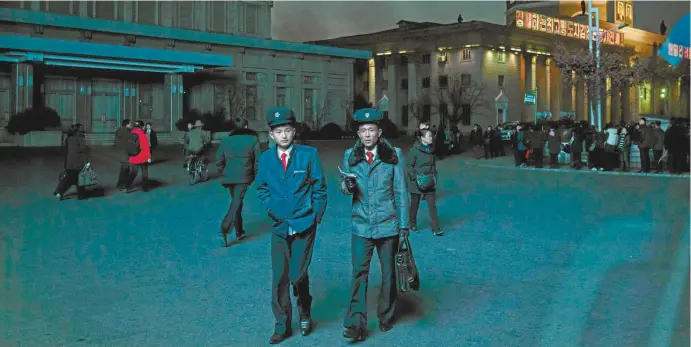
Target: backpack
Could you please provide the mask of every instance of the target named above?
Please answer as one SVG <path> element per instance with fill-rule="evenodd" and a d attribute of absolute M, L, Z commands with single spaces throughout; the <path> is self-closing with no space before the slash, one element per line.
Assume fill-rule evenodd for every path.
<path fill-rule="evenodd" d="M 135 156 L 139 154 L 141 150 L 139 140 L 139 136 L 135 134 L 130 134 L 132 135 L 128 137 L 127 141 L 127 145 L 126 149 L 129 156 Z"/>

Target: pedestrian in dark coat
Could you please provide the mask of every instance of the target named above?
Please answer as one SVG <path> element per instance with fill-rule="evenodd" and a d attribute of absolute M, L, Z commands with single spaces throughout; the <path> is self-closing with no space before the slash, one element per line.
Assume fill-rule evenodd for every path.
<path fill-rule="evenodd" d="M 448 148 L 446 133 L 446 127 L 442 124 L 439 129 L 436 133 L 435 138 L 435 152 L 437 156 L 442 161 L 447 154 Z"/>
<path fill-rule="evenodd" d="M 417 214 L 421 198 L 427 202 L 432 228 L 433 236 L 443 236 L 443 232 L 440 228 L 438 220 L 435 195 L 437 174 L 436 161 L 432 147 L 433 141 L 433 137 L 430 130 L 424 130 L 420 132 L 417 140 L 409 151 L 405 161 L 406 165 L 406 172 L 408 179 L 408 190 L 411 195 L 409 223 L 410 230 L 417 232 Z M 417 182 L 418 175 L 434 176 L 434 185 L 430 188 L 424 191 L 421 190 Z"/>
<path fill-rule="evenodd" d="M 558 158 L 561 151 L 561 136 L 558 134 L 556 129 L 551 128 L 548 134 L 547 139 L 548 149 L 550 156 L 550 168 L 559 168 Z"/>
<path fill-rule="evenodd" d="M 54 194 L 58 200 L 61 200 L 65 193 L 72 185 L 76 186 L 78 199 L 81 200 L 86 198 L 86 188 L 78 185 L 79 174 L 89 162 L 89 150 L 87 146 L 84 132 L 81 124 L 74 124 L 71 128 L 66 141 L 67 150 L 64 167 L 65 171 L 63 179 L 60 180 Z"/>
<path fill-rule="evenodd" d="M 668 152 L 668 161 L 671 174 L 680 174 L 684 172 L 685 166 L 686 156 L 689 146 L 688 138 L 686 136 L 684 127 L 679 120 L 676 118 L 672 120 L 671 125 L 668 129 L 664 138 L 666 148 Z"/>
<path fill-rule="evenodd" d="M 157 133 L 152 127 L 152 123 L 146 123 L 145 128 L 145 133 L 147 137 L 149 146 L 150 148 L 151 155 L 152 157 L 150 163 L 153 159 L 153 150 L 157 149 L 158 144 Z"/>
<path fill-rule="evenodd" d="M 125 190 L 130 170 L 129 158 L 130 156 L 128 150 L 130 142 L 136 141 L 137 137 L 131 131 L 132 125 L 129 119 L 124 119 L 121 124 L 121 127 L 116 130 L 115 135 L 115 149 L 118 159 L 120 162 L 120 166 L 118 178 L 116 186 L 118 190 Z"/>
<path fill-rule="evenodd" d="M 317 226 L 322 220 L 327 204 L 327 189 L 326 182 L 316 148 L 294 143 L 296 130 L 295 126 L 296 122 L 292 110 L 283 107 L 270 109 L 267 115 L 270 137 L 276 144 L 260 156 L 256 181 L 258 197 L 263 207 L 273 222 L 271 240 L 272 286 L 272 310 L 276 321 L 274 332 L 268 343 L 277 344 L 291 336 L 292 308 L 289 288 L 293 284 L 293 293 L 297 298 L 301 332 L 304 337 L 312 331 L 311 308 L 312 297 L 310 293 L 308 270 L 312 257 Z"/>
<path fill-rule="evenodd" d="M 469 136 L 469 145 L 472 149 L 474 158 L 476 159 L 480 159 L 484 141 L 483 138 L 483 134 L 481 129 L 479 125 L 475 124 L 472 129 Z"/>
<path fill-rule="evenodd" d="M 626 127 L 622 127 L 618 136 L 617 143 L 618 143 L 617 148 L 619 153 L 620 165 L 620 171 L 625 172 L 630 171 L 630 151 L 632 142 L 631 137 Z"/>
<path fill-rule="evenodd" d="M 493 133 L 491 142 L 491 146 L 494 152 L 493 157 L 505 156 L 505 151 L 502 140 L 501 130 L 498 126 L 493 129 Z"/>
<path fill-rule="evenodd" d="M 655 143 L 654 135 L 651 130 L 646 124 L 646 119 L 642 117 L 639 121 L 639 127 L 638 132 L 640 141 L 639 145 L 641 168 L 640 172 L 645 173 L 649 173 L 651 164 L 650 155 L 650 150 Z"/>
<path fill-rule="evenodd" d="M 580 124 L 576 124 L 573 131 L 573 140 L 570 147 L 571 151 L 571 157 L 570 155 L 572 166 L 577 170 L 581 169 L 582 164 L 582 158 L 583 148 L 585 137 L 583 129 Z"/>
<path fill-rule="evenodd" d="M 494 158 L 494 156 L 495 152 L 493 146 L 492 148 L 493 142 L 493 129 L 489 125 L 484 133 L 483 138 L 484 157 L 486 160 L 490 158 Z"/>
<path fill-rule="evenodd" d="M 533 126 L 533 131 L 531 134 L 531 145 L 532 153 L 535 163 L 535 168 L 542 168 L 544 161 L 544 151 L 546 139 L 545 133 L 544 133 L 540 124 Z"/>
<path fill-rule="evenodd" d="M 656 121 L 650 132 L 653 134 L 654 142 L 652 146 L 653 155 L 653 159 L 656 169 L 656 173 L 663 173 L 663 162 L 662 157 L 664 149 L 665 137 L 665 133 L 661 126 L 661 122 Z"/>
<path fill-rule="evenodd" d="M 397 295 L 395 263 L 395 255 L 398 249 L 399 237 L 408 235 L 409 225 L 409 204 L 406 184 L 405 165 L 402 151 L 381 137 L 382 133 L 379 123 L 383 118 L 379 110 L 368 108 L 355 111 L 353 117 L 358 126 L 358 140 L 352 148 L 345 151 L 341 167 L 344 172 L 340 188 L 343 194 L 352 196 L 352 231 L 351 246 L 353 270 L 351 298 L 344 322 L 344 337 L 358 341 L 364 341 L 367 329 L 367 292 L 370 264 L 374 249 L 377 248 L 382 274 L 382 282 L 377 307 L 380 331 L 385 332 L 392 329 Z"/>
<path fill-rule="evenodd" d="M 256 132 L 248 128 L 248 123 L 246 119 L 236 118 L 235 123 L 236 129 L 230 132 L 229 136 L 221 140 L 216 156 L 219 169 L 222 170 L 223 176 L 221 183 L 229 191 L 231 198 L 231 203 L 221 225 L 221 233 L 226 241 L 226 236 L 235 227 L 236 236 L 238 240 L 243 238 L 246 232 L 243 226 L 242 211 L 244 196 L 249 185 L 254 181 L 258 168 L 258 162 L 261 152 L 260 143 Z"/>

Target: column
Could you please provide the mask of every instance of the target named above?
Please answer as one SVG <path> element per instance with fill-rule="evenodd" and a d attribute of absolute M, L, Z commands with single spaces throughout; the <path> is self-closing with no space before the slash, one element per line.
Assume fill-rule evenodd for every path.
<path fill-rule="evenodd" d="M 376 100 L 376 84 L 377 80 L 375 58 L 370 58 L 368 62 L 368 102 L 375 104 Z"/>
<path fill-rule="evenodd" d="M 436 118 L 432 123 L 432 119 L 430 119 L 430 124 L 439 125 L 441 120 L 438 112 L 439 108 L 439 97 L 434 94 L 441 89 L 439 87 L 439 76 L 441 75 L 439 67 L 437 52 L 429 52 L 430 54 L 429 74 L 430 80 L 430 86 L 428 96 L 423 99 L 421 95 L 415 95 L 421 105 L 426 103 L 430 105 L 431 112 L 430 118 L 433 118 L 436 113 Z M 416 80 L 416 85 L 421 85 L 421 80 Z M 450 75 L 450 80 L 456 76 Z M 460 73 L 457 77 L 460 78 Z M 470 122 L 473 122 L 472 117 Z M 471 79 L 475 78 L 473 75 Z"/>
<path fill-rule="evenodd" d="M 13 91 L 11 97 L 11 111 L 13 114 L 17 114 L 33 107 L 34 85 L 34 69 L 33 65 L 26 63 L 17 63 L 12 65 L 12 81 Z"/>
<path fill-rule="evenodd" d="M 164 78 L 164 124 L 162 126 L 163 131 L 173 131 L 175 127 L 175 122 L 182 118 L 183 112 L 183 77 L 179 74 L 166 74 Z"/>
<path fill-rule="evenodd" d="M 546 57 L 542 56 L 536 56 L 535 59 L 535 64 L 534 68 L 535 74 L 535 87 L 537 90 L 537 112 L 542 112 L 549 111 L 549 101 L 548 76 L 547 71 L 548 67 L 546 63 Z"/>
<path fill-rule="evenodd" d="M 88 78 L 79 78 L 77 81 L 77 86 L 78 90 L 76 100 L 76 111 L 77 121 L 82 123 L 82 124 L 87 131 L 92 131 L 92 119 L 93 115 L 92 100 L 92 80 Z"/>
<path fill-rule="evenodd" d="M 549 63 L 550 75 L 550 99 L 550 111 L 554 117 L 560 117 L 562 109 L 562 97 L 564 90 L 564 81 L 561 70 L 557 67 L 554 61 L 550 61 Z"/>
<path fill-rule="evenodd" d="M 118 123 L 125 119 L 133 120 L 133 119 L 137 118 L 138 99 L 137 94 L 137 82 L 125 81 L 123 84 L 123 94 L 120 117 Z M 156 127 L 164 126 L 164 124 L 154 124 L 155 128 Z"/>
<path fill-rule="evenodd" d="M 616 123 L 617 124 L 623 120 L 622 116 L 621 107 L 621 92 L 619 87 L 615 85 L 612 85 L 610 93 L 609 92 L 610 98 L 610 115 L 609 119 L 610 119 L 612 123 Z"/>
<path fill-rule="evenodd" d="M 631 91 L 632 87 L 625 87 L 621 89 L 622 95 L 622 113 L 621 118 L 627 123 L 632 122 L 631 108 L 632 100 L 631 95 Z"/>
<path fill-rule="evenodd" d="M 389 58 L 388 66 L 387 71 L 388 81 L 388 85 L 387 89 L 389 101 L 389 106 L 388 117 L 396 124 L 401 124 L 398 115 L 397 109 L 399 106 L 397 96 L 397 91 L 398 89 L 396 72 L 398 60 L 398 54 L 392 54 Z"/>
<path fill-rule="evenodd" d="M 600 129 L 604 129 L 604 125 L 605 125 L 611 122 L 611 117 L 608 111 L 610 103 L 609 93 L 610 87 L 610 78 L 605 78 L 601 83 L 601 87 L 598 91 L 598 95 L 600 99 L 600 110 L 601 120 Z"/>
<path fill-rule="evenodd" d="M 523 78 L 524 82 L 524 89 L 525 93 L 529 93 L 533 92 L 534 86 L 533 60 L 534 56 L 529 54 L 523 54 L 524 70 L 524 74 Z M 524 103 L 523 106 L 523 110 L 521 120 L 526 121 L 533 121 L 535 117 L 535 109 L 537 105 L 528 105 Z M 523 98 L 522 94 L 520 97 Z"/>
<path fill-rule="evenodd" d="M 414 104 L 418 107 L 418 110 L 413 110 L 411 107 L 412 101 L 417 99 L 418 92 L 417 91 L 417 76 L 416 72 L 417 62 L 417 54 L 413 53 L 408 55 L 408 61 L 407 72 L 408 80 L 407 100 L 408 108 L 408 115 L 401 115 L 404 117 L 408 117 L 408 129 L 414 129 L 418 126 L 417 121 L 413 115 L 414 112 L 419 115 L 420 109 L 417 103 Z"/>

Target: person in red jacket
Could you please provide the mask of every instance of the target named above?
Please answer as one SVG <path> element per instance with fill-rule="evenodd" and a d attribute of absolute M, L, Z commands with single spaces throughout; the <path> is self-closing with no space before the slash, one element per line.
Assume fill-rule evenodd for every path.
<path fill-rule="evenodd" d="M 143 121 L 136 121 L 135 125 L 132 130 L 133 134 L 137 135 L 139 148 L 140 150 L 138 154 L 129 158 L 130 168 L 130 173 L 127 186 L 127 190 L 129 193 L 132 189 L 132 185 L 139 171 L 141 171 L 142 175 L 141 183 L 142 191 L 147 192 L 148 190 L 148 165 L 151 159 L 151 154 L 148 139 L 143 129 L 144 125 Z"/>

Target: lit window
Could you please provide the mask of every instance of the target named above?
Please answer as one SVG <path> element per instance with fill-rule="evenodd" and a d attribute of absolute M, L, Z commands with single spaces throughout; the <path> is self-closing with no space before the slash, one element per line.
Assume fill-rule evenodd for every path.
<path fill-rule="evenodd" d="M 461 52 L 462 61 L 470 61 L 471 59 L 471 54 L 470 49 L 465 48 L 467 49 L 462 49 Z"/>
<path fill-rule="evenodd" d="M 497 57 L 497 62 L 501 63 L 505 63 L 506 61 L 506 53 L 504 52 L 498 52 Z"/>

